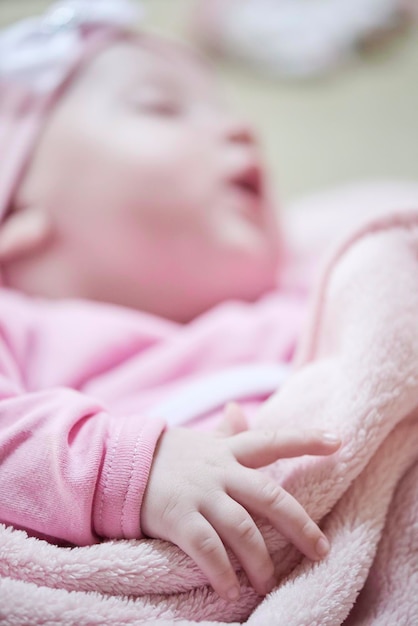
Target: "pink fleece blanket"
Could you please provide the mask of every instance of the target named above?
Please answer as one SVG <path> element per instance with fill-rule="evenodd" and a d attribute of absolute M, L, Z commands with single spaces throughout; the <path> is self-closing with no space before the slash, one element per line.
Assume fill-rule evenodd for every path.
<path fill-rule="evenodd" d="M 276 564 L 278 585 L 264 600 L 249 588 L 241 572 L 242 596 L 237 604 L 229 604 L 216 597 L 197 568 L 178 548 L 160 541 L 114 542 L 74 549 L 60 548 L 27 536 L 24 532 L 0 526 L 0 622 L 6 625 L 82 625 L 229 623 L 270 626 L 357 625 L 397 626 L 418 624 L 418 211 L 390 216 L 363 229 L 342 246 L 323 272 L 294 371 L 286 385 L 263 406 L 257 419 L 260 426 L 272 424 L 328 427 L 342 434 L 343 448 L 332 458 L 310 458 L 281 461 L 265 469 L 290 490 L 322 525 L 332 544 L 330 555 L 321 563 L 311 563 L 290 546 L 271 527 L 261 525 Z"/>

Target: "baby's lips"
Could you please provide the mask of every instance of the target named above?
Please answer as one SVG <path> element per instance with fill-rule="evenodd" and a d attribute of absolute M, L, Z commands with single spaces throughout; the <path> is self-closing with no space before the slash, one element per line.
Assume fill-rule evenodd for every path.
<path fill-rule="evenodd" d="M 231 177 L 231 183 L 246 192 L 256 197 L 261 197 L 263 190 L 263 178 L 261 168 L 260 166 L 254 163 L 245 167 L 235 175 Z"/>

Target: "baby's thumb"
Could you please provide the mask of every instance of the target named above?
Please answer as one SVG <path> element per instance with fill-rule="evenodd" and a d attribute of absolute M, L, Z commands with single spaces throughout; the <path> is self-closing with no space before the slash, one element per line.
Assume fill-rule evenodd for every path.
<path fill-rule="evenodd" d="M 244 413 L 239 405 L 234 402 L 230 402 L 225 406 L 224 415 L 216 430 L 217 433 L 226 437 L 235 435 L 247 430 L 248 428 L 248 424 Z"/>

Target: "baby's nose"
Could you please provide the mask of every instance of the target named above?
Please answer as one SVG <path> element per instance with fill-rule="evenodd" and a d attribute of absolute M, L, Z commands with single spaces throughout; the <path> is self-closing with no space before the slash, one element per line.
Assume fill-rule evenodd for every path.
<path fill-rule="evenodd" d="M 254 130 L 250 124 L 244 120 L 234 119 L 229 119 L 225 124 L 224 131 L 224 135 L 226 139 L 230 142 L 248 145 L 254 145 L 257 143 L 256 134 Z"/>

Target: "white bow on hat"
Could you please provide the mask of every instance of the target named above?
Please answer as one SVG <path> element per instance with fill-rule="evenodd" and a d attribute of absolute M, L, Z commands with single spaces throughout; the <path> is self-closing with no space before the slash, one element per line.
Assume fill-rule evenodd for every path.
<path fill-rule="evenodd" d="M 82 27 L 91 26 L 109 26 L 124 29 L 130 29 L 140 21 L 141 13 L 138 5 L 134 5 L 128 0 L 59 0 L 43 16 L 32 18 L 22 21 L 0 33 L 0 79 L 19 81 L 29 84 L 38 92 L 48 91 L 54 88 L 61 78 L 63 66 L 70 66 L 79 49 Z"/>

